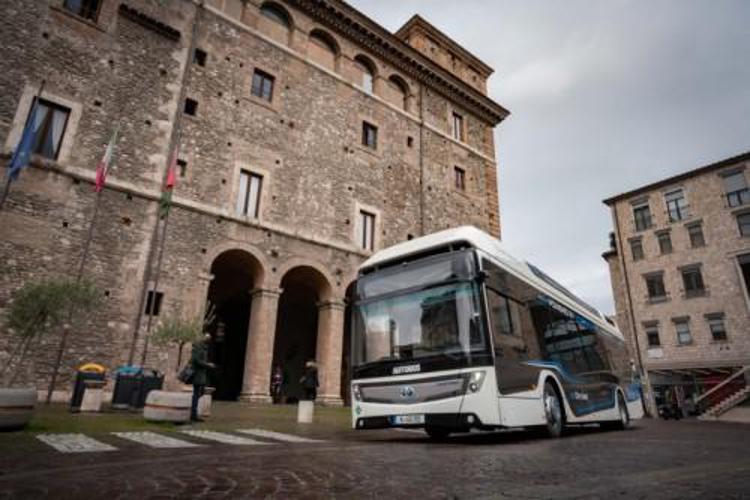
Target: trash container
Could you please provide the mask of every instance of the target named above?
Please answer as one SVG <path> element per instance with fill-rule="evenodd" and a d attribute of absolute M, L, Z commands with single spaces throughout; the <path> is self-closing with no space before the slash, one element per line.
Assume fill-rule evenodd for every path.
<path fill-rule="evenodd" d="M 116 371 L 115 384 L 112 399 L 112 409 L 129 409 L 134 397 L 138 391 L 140 383 L 140 377 L 142 370 L 139 366 L 126 365 L 119 367 Z"/>
<path fill-rule="evenodd" d="M 148 393 L 153 390 L 161 390 L 163 385 L 164 375 L 153 369 L 143 369 L 140 374 L 140 381 L 137 390 L 132 394 L 130 404 L 131 408 L 136 409 L 144 408 Z"/>
<path fill-rule="evenodd" d="M 101 365 L 93 363 L 88 363 L 79 367 L 76 373 L 70 407 L 70 411 L 75 412 L 80 411 L 81 404 L 83 400 L 85 389 L 85 380 L 105 381 L 106 369 Z"/>

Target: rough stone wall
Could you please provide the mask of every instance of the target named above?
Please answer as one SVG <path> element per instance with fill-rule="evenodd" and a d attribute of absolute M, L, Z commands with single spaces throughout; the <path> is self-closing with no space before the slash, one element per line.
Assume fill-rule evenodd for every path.
<path fill-rule="evenodd" d="M 723 183 L 719 172 L 735 168 L 739 165 L 728 165 L 722 169 L 707 172 L 671 186 L 632 196 L 633 201 L 647 195 L 654 224 L 652 228 L 637 233 L 633 220 L 631 199 L 620 200 L 614 205 L 620 224 L 622 241 L 618 241 L 618 248 L 624 253 L 631 291 L 636 322 L 635 326 L 645 366 L 652 369 L 678 364 L 693 365 L 737 364 L 750 362 L 750 310 L 743 291 L 743 284 L 736 261 L 738 255 L 750 252 L 750 241 L 740 235 L 734 209 L 727 206 Z M 682 186 L 689 206 L 690 217 L 678 222 L 669 223 L 664 196 L 665 192 Z M 699 263 L 707 292 L 705 296 L 686 298 L 680 267 Z M 662 270 L 669 300 L 659 303 L 649 303 L 644 275 Z M 724 312 L 728 340 L 724 342 L 713 341 L 705 314 Z M 662 356 L 649 351 L 643 324 L 647 321 L 658 321 Z M 689 316 L 692 345 L 678 345 L 673 318 Z M 705 247 L 691 248 L 686 225 L 697 222 L 701 223 L 706 243 Z M 660 255 L 656 231 L 669 230 L 674 251 L 666 255 Z M 641 236 L 645 255 L 643 260 L 633 261 L 629 239 Z M 625 294 L 624 282 L 614 272 L 612 278 L 616 301 Z M 625 315 L 626 307 L 622 298 L 618 303 L 618 321 Z"/>
<path fill-rule="evenodd" d="M 62 0 L 21 2 L 1 1 L 4 58 L 0 63 L 0 141 L 8 154 L 27 111 L 19 107 L 23 95 L 30 96 L 45 78 L 45 97 L 75 104 L 79 118 L 63 139 L 71 154 L 54 162 L 38 162 L 24 170 L 0 216 L 1 316 L 13 290 L 36 279 L 73 273 L 78 263 L 95 199 L 91 186 L 95 167 L 116 124 L 120 134 L 115 162 L 104 191 L 85 275 L 103 291 L 102 305 L 91 313 L 84 331 L 75 333 L 65 356 L 60 389 L 66 388 L 74 366 L 93 359 L 113 368 L 127 361 L 141 299 L 141 289 L 158 215 L 158 198 L 171 150 L 176 117 L 180 115 L 179 157 L 188 163 L 184 176 L 177 178 L 158 287 L 164 294 L 161 316 L 199 314 L 205 300 L 211 263 L 221 250 L 246 247 L 262 261 L 264 280 L 255 286 L 278 287 L 284 271 L 297 261 L 313 265 L 329 277 L 333 297 L 340 300 L 367 253 L 356 246 L 355 225 L 359 206 L 378 214 L 377 249 L 420 235 L 423 215 L 425 233 L 468 223 L 499 234 L 491 126 L 465 112 L 466 145 L 450 139 L 449 120 L 451 105 L 445 97 L 404 76 L 411 89 L 407 112 L 365 93 L 344 79 L 306 60 L 307 33 L 317 24 L 296 12 L 288 49 L 267 40 L 251 27 L 262 26 L 254 3 L 248 3 L 242 17 L 248 25 L 238 24 L 207 8 L 199 17 L 195 44 L 209 54 L 205 68 L 188 62 L 195 5 L 184 1 L 132 0 L 124 3 L 181 33 L 177 42 L 118 13 L 118 2 L 105 1 L 97 23 L 80 20 L 61 9 Z M 258 172 L 265 177 L 258 220 L 235 215 L 239 169 Z M 276 76 L 273 102 L 267 103 L 250 95 L 251 74 L 256 67 Z M 51 338 L 36 350 L 38 384 L 44 383 L 56 339 Z M 345 75 L 357 53 L 367 52 L 340 36 L 339 75 Z M 371 151 L 361 145 L 362 119 L 379 127 L 377 151 Z M 158 367 L 172 363 L 168 349 L 151 347 L 147 361 Z M 396 71 L 370 54 L 378 66 L 377 90 Z M 466 192 L 456 191 L 453 181 L 454 164 L 466 169 Z M 199 103 L 196 117 L 183 115 L 181 93 Z M 0 330 L 0 352 L 8 353 L 14 341 Z M 143 347 L 144 315 L 135 352 L 138 363 Z M 421 94 L 427 95 L 424 128 L 419 122 Z"/>

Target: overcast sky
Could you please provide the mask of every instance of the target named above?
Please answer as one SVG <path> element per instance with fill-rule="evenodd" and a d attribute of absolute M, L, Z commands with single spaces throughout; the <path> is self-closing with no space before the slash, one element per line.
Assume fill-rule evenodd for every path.
<path fill-rule="evenodd" d="M 496 130 L 503 241 L 512 252 L 533 262 L 606 314 L 614 312 L 608 269 L 600 254 L 607 249 L 612 217 L 600 200 L 632 188 L 750 150 L 750 1 L 746 0 L 638 0 L 543 1 L 525 0 L 350 0 L 351 4 L 393 32 L 417 12 L 496 70 L 490 80 L 489 95 L 513 113 Z"/>

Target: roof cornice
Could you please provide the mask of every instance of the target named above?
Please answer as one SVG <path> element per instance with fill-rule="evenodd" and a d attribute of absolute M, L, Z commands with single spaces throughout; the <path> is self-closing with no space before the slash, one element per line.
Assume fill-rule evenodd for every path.
<path fill-rule="evenodd" d="M 632 197 L 671 184 L 680 182 L 695 176 L 700 175 L 735 164 L 744 162 L 750 160 L 750 151 L 749 151 L 694 169 L 672 176 L 614 196 L 604 199 L 603 203 L 609 206 L 624 199 Z"/>
<path fill-rule="evenodd" d="M 498 124 L 510 114 L 508 110 L 448 72 L 371 19 L 341 0 L 285 0 L 291 5 L 304 12 L 312 18 L 362 45 L 409 76 L 456 102 L 493 126 Z"/>

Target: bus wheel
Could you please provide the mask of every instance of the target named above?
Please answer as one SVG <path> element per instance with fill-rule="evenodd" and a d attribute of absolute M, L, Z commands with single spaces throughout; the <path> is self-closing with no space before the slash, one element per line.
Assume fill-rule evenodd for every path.
<path fill-rule="evenodd" d="M 560 398 L 552 383 L 547 380 L 544 387 L 543 400 L 546 423 L 546 429 L 549 437 L 556 438 L 561 436 L 564 428 L 564 414 Z"/>
<path fill-rule="evenodd" d="M 628 411 L 627 406 L 621 393 L 618 392 L 617 394 L 618 420 L 614 421 L 608 421 L 601 424 L 602 427 L 606 429 L 617 430 L 624 430 L 628 428 L 630 424 L 630 420 Z"/>
<path fill-rule="evenodd" d="M 430 438 L 434 440 L 441 440 L 445 439 L 450 435 L 450 431 L 444 427 L 437 427 L 429 426 L 425 427 L 425 431 Z"/>

